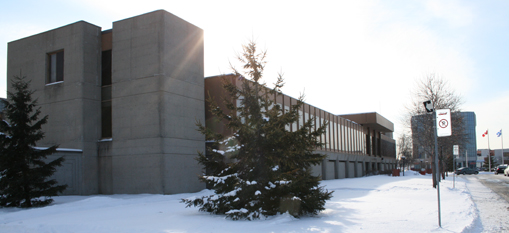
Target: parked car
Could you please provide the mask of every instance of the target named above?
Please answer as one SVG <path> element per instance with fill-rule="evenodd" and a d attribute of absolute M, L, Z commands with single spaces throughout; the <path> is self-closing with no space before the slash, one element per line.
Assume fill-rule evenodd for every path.
<path fill-rule="evenodd" d="M 507 176 L 509 176 L 509 165 L 504 171 L 504 175 Z"/>
<path fill-rule="evenodd" d="M 504 174 L 504 170 L 509 166 L 507 164 L 504 164 L 497 166 L 497 168 L 496 168 L 494 173 L 496 174 L 494 175 L 500 174 Z"/>
<path fill-rule="evenodd" d="M 473 169 L 467 167 L 464 167 L 457 169 L 455 173 L 458 175 L 462 174 L 466 175 L 464 174 L 476 174 L 476 176 L 479 172 Z"/>

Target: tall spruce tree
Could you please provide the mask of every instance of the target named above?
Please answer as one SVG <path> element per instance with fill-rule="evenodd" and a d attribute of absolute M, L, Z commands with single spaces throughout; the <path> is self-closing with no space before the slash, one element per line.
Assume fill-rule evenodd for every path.
<path fill-rule="evenodd" d="M 36 105 L 36 100 L 32 100 L 33 91 L 29 90 L 29 82 L 26 82 L 24 78 L 15 77 L 12 84 L 14 92 L 8 92 L 8 100 L 5 104 L 5 108 L 4 112 L 6 119 L 0 122 L 0 157 L 0 206 L 9 207 L 24 207 L 43 206 L 49 204 L 54 200 L 51 197 L 66 189 L 66 185 L 57 185 L 56 180 L 48 178 L 55 172 L 57 166 L 61 166 L 64 159 L 61 157 L 48 163 L 46 161 L 47 156 L 55 152 L 58 146 L 52 146 L 46 149 L 39 149 L 35 148 L 37 142 L 43 138 L 44 134 L 41 130 L 41 126 L 47 122 L 48 115 L 39 120 L 40 110 Z"/>
<path fill-rule="evenodd" d="M 314 131 L 313 119 L 309 119 L 295 131 L 287 130 L 291 124 L 299 120 L 299 111 L 303 104 L 303 95 L 288 111 L 274 101 L 276 97 L 282 95 L 283 79 L 280 74 L 273 90 L 268 88 L 261 80 L 265 63 L 264 59 L 266 54 L 257 52 L 255 43 L 251 42 L 243 48 L 243 52 L 239 59 L 244 65 L 244 75 L 251 79 L 247 80 L 234 68 L 235 75 L 241 82 L 241 88 L 225 79 L 223 84 L 228 96 L 224 100 L 226 108 L 222 110 L 214 99 L 209 98 L 210 108 L 214 116 L 223 121 L 233 135 L 220 135 L 198 122 L 199 129 L 212 144 L 207 146 L 207 154 L 199 153 L 198 162 L 204 166 L 207 173 L 199 178 L 215 191 L 213 195 L 181 200 L 188 206 L 200 207 L 200 210 L 216 214 L 223 214 L 232 219 L 252 219 L 284 213 L 288 213 L 296 217 L 304 215 L 314 215 L 323 210 L 326 200 L 330 199 L 332 194 L 319 185 L 320 178 L 311 174 L 311 166 L 319 164 L 326 157 L 313 151 L 322 145 L 317 139 L 325 130 L 325 125 L 319 126 Z"/>

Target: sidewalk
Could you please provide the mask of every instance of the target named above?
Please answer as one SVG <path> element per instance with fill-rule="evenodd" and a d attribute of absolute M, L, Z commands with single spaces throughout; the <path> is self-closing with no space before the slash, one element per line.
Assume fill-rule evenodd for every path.
<path fill-rule="evenodd" d="M 476 221 L 466 230 L 463 232 L 469 232 L 476 233 L 480 232 L 487 233 L 509 232 L 509 223 L 508 219 L 509 211 L 509 203 L 504 199 L 486 187 L 475 177 L 462 177 L 459 179 L 466 179 L 466 183 L 467 187 L 470 191 L 473 200 L 477 208 L 478 217 Z"/>

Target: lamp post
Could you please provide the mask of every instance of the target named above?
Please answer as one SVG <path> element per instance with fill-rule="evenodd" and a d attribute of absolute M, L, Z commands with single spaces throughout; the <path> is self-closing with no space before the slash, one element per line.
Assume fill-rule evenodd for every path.
<path fill-rule="evenodd" d="M 440 229 L 441 227 L 441 216 L 440 195 L 439 175 L 438 156 L 438 152 L 437 131 L 437 126 L 436 121 L 437 119 L 437 115 L 432 102 L 429 100 L 424 102 L 423 103 L 425 108 L 428 113 L 432 113 L 433 115 L 433 124 L 434 144 L 435 145 L 434 152 L 435 152 L 434 156 L 436 181 L 437 194 L 438 204 L 438 221 Z"/>

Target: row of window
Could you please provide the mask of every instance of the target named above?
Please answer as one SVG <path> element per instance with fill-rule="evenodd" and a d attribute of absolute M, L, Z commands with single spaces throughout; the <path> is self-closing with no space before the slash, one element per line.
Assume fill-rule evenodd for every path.
<path fill-rule="evenodd" d="M 292 124 L 288 129 L 293 131 L 297 130 L 307 121 L 311 118 L 314 118 L 314 123 L 315 129 L 318 127 L 323 125 L 328 122 L 325 132 L 319 137 L 319 141 L 323 144 L 322 150 L 362 154 L 367 154 L 367 150 L 366 135 L 362 126 L 354 122 L 335 115 L 329 114 L 322 110 L 317 109 L 318 112 L 310 114 L 308 111 L 299 111 L 299 121 Z M 303 107 L 309 106 L 307 104 Z"/>
<path fill-rule="evenodd" d="M 299 110 L 299 120 L 290 125 L 285 126 L 287 131 L 296 131 L 306 122 L 313 117 L 315 130 L 322 125 L 328 122 L 325 132 L 318 139 L 323 145 L 321 150 L 338 152 L 342 152 L 358 154 L 368 154 L 373 151 L 371 145 L 375 145 L 375 142 L 370 141 L 375 139 L 375 137 L 371 137 L 366 134 L 364 128 L 359 124 L 344 118 L 331 114 L 319 109 L 313 108 L 313 109 L 308 105 L 303 105 L 304 110 Z M 242 100 L 241 96 L 237 101 L 237 106 L 241 106 Z M 290 111 L 290 106 L 285 105 L 284 108 L 285 112 Z M 280 105 L 282 104 L 278 103 L 276 104 Z"/>

